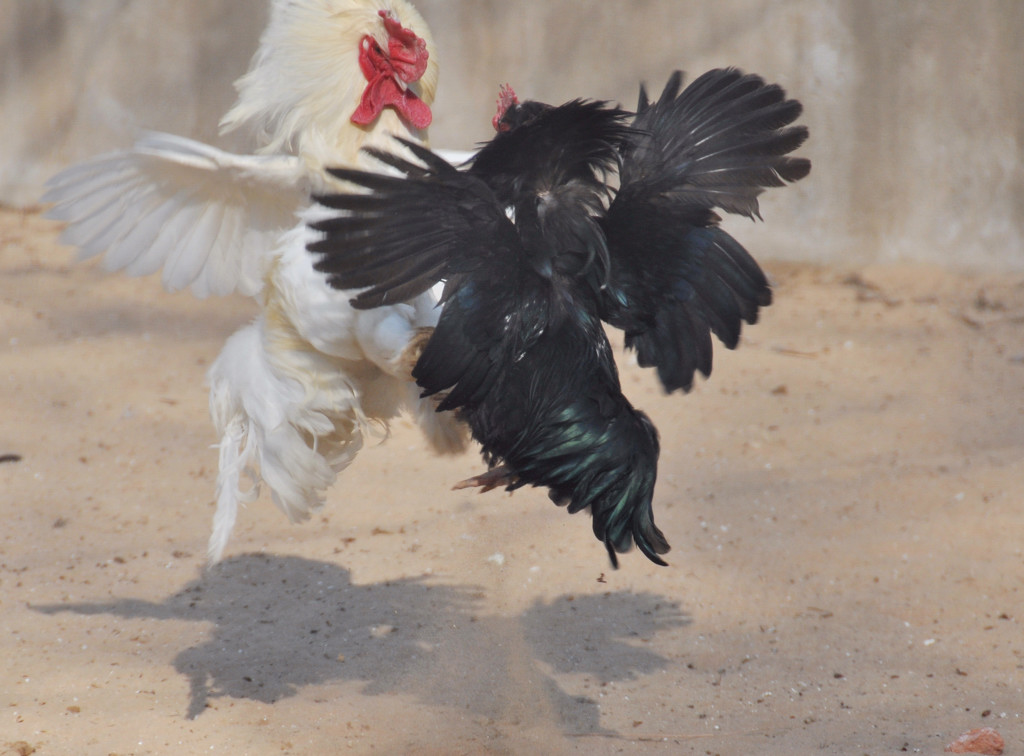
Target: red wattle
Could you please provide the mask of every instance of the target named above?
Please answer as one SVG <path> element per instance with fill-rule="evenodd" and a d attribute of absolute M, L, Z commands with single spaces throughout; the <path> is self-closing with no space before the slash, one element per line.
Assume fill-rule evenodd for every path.
<path fill-rule="evenodd" d="M 406 122 L 416 129 L 424 129 L 432 122 L 432 114 L 430 108 L 410 90 L 401 90 L 394 78 L 385 74 L 379 74 L 365 89 L 359 105 L 350 120 L 360 125 L 368 125 L 374 121 L 385 107 L 393 107 Z"/>
<path fill-rule="evenodd" d="M 368 125 L 374 121 L 385 107 L 393 107 L 408 124 L 417 129 L 424 129 L 432 122 L 432 114 L 428 105 L 409 89 L 401 87 L 396 79 L 409 83 L 417 81 L 426 70 L 428 55 L 425 42 L 410 30 L 404 28 L 384 11 L 379 11 L 389 35 L 389 49 L 387 54 L 371 35 L 365 35 L 360 44 L 359 66 L 368 83 L 361 97 L 360 103 L 350 119 L 358 125 Z"/>

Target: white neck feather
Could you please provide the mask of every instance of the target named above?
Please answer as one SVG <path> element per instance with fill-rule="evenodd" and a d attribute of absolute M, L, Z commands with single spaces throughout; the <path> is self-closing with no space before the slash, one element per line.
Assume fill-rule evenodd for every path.
<path fill-rule="evenodd" d="M 425 140 L 426 134 L 406 125 L 392 108 L 385 109 L 371 127 L 360 127 L 350 121 L 367 83 L 359 65 L 360 42 L 365 34 L 373 35 L 386 50 L 388 38 L 378 11 L 390 11 L 397 20 L 426 41 L 429 55 L 426 73 L 410 87 L 428 106 L 433 102 L 438 78 L 438 66 L 432 35 L 419 13 L 406 0 L 272 0 L 271 17 L 247 73 L 236 82 L 239 100 L 221 121 L 222 133 L 245 127 L 253 133 L 258 152 L 297 154 L 316 169 L 333 162 L 360 163 L 358 150 L 365 145 L 391 149 L 389 133 Z"/>

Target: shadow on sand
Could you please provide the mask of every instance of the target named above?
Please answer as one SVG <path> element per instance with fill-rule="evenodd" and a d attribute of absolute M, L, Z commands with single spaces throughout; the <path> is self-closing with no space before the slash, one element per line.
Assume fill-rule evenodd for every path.
<path fill-rule="evenodd" d="M 567 732 L 601 732 L 597 702 L 564 692 L 549 673 L 589 675 L 598 683 L 631 679 L 663 669 L 668 660 L 635 643 L 690 623 L 676 602 L 654 594 L 613 592 L 597 596 L 561 597 L 548 603 L 539 601 L 516 618 L 479 614 L 482 591 L 471 586 L 449 586 L 418 577 L 367 585 L 352 584 L 349 571 L 334 564 L 295 557 L 244 555 L 229 559 L 159 603 L 128 599 L 110 602 L 34 606 L 41 613 L 108 614 L 124 618 L 214 623 L 214 630 L 207 641 L 179 652 L 173 666 L 190 681 L 189 719 L 199 716 L 213 698 L 230 697 L 271 703 L 299 692 L 301 687 L 338 681 L 363 681 L 363 695 L 409 693 L 428 705 L 454 707 L 484 718 L 498 718 L 527 700 L 535 700 Z"/>

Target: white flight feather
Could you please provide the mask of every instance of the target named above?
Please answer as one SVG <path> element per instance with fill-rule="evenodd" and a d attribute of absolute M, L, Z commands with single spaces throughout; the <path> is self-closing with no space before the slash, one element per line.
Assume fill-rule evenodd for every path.
<path fill-rule="evenodd" d="M 278 235 L 295 224 L 295 213 L 308 199 L 314 180 L 308 168 L 295 155 L 236 155 L 193 140 L 168 134 L 146 133 L 130 151 L 109 153 L 70 168 L 52 177 L 42 200 L 54 204 L 46 216 L 69 222 L 61 241 L 77 246 L 83 259 L 105 253 L 104 268 L 112 271 L 123 270 L 130 275 L 147 275 L 163 269 L 163 284 L 172 292 L 189 286 L 198 297 L 235 291 L 251 296 L 260 291 Z"/>

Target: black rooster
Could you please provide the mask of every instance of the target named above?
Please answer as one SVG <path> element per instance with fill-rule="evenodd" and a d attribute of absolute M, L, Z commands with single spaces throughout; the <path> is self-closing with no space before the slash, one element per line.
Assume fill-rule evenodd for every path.
<path fill-rule="evenodd" d="M 460 171 L 420 145 L 401 140 L 422 165 L 377 150 L 371 154 L 404 176 L 387 176 L 347 169 L 330 170 L 337 177 L 367 189 L 370 193 L 320 196 L 320 203 L 346 213 L 313 225 L 326 236 L 308 248 L 322 257 L 316 265 L 338 289 L 368 287 L 351 301 L 359 309 L 407 300 L 444 279 L 441 316 L 412 373 L 425 394 L 439 397 L 438 411 L 455 410 L 469 425 L 490 470 L 462 484 L 512 489 L 527 484 L 547 487 L 552 500 L 573 512 L 590 508 L 595 535 L 604 542 L 612 562 L 633 544 L 658 565 L 670 547 L 653 520 L 651 505 L 660 446 L 654 425 L 624 397 L 602 320 L 623 329 L 642 366 L 655 366 L 666 391 L 691 388 L 694 372 L 711 373 L 711 331 L 731 349 L 737 344 L 742 319 L 752 324 L 772 296 L 763 273 L 746 251 L 719 227 L 713 208 L 755 216 L 761 190 L 805 177 L 811 167 L 806 159 L 786 157 L 807 138 L 806 128 L 792 125 L 802 106 L 761 78 L 727 69 L 708 72 L 680 93 L 682 74 L 674 73 L 657 102 L 651 104 L 642 88 L 636 116 L 602 102 L 576 100 L 557 107 L 531 102 L 520 103 L 505 89 L 495 121 L 498 134 Z M 619 187 L 612 190 L 607 179 L 617 170 Z"/>

